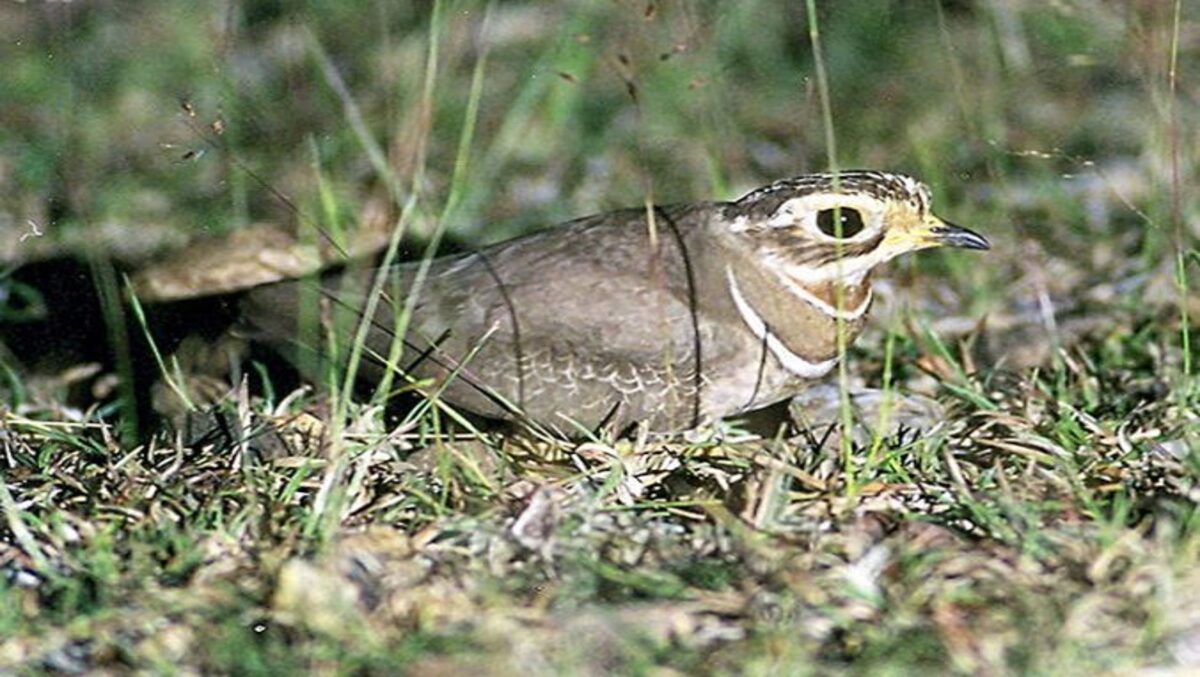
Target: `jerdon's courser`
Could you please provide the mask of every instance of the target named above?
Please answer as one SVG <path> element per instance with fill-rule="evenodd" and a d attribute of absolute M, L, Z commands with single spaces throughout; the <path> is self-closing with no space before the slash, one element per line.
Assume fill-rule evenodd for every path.
<path fill-rule="evenodd" d="M 587 217 L 474 252 L 434 259 L 420 276 L 420 262 L 391 266 L 375 304 L 359 368 L 360 378 L 378 380 L 391 357 L 398 384 L 414 382 L 452 405 L 486 417 L 531 421 L 565 431 L 642 423 L 657 431 L 675 431 L 760 408 L 793 396 L 835 368 L 839 349 L 859 335 L 872 302 L 871 273 L 879 265 L 902 254 L 938 246 L 988 249 L 985 238 L 932 214 L 929 188 L 909 176 L 875 171 L 848 171 L 837 174 L 813 174 L 777 181 L 733 201 L 629 209 Z M 376 270 L 350 269 L 320 279 L 282 282 L 254 289 L 242 302 L 247 334 L 279 348 L 304 366 L 329 353 L 330 336 L 343 356 L 349 353 Z M 321 326 L 304 329 L 301 317 L 314 318 Z"/>

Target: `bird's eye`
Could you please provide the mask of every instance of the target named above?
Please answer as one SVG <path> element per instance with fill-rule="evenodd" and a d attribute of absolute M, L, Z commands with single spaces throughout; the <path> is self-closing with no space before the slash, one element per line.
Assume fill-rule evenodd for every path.
<path fill-rule="evenodd" d="M 820 231 L 829 237 L 851 238 L 860 232 L 864 226 L 861 214 L 855 209 L 841 207 L 843 208 L 825 209 L 820 211 L 817 216 L 817 225 Z M 840 232 L 839 229 L 839 217 L 840 219 Z"/>

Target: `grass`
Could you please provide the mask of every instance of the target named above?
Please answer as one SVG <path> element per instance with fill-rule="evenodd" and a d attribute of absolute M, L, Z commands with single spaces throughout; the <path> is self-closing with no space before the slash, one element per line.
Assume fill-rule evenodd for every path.
<path fill-rule="evenodd" d="M 0 246 L 0 417 L 0 671 L 528 672 L 906 673 L 1122 673 L 1155 668 L 1185 672 L 1200 663 L 1200 460 L 1195 369 L 1196 179 L 1197 14 L 1184 4 L 815 3 L 815 18 L 794 3 L 494 3 L 450 1 L 418 6 L 313 1 L 291 5 L 252 4 L 219 11 L 190 3 L 1 5 Z M 445 432 L 453 411 L 436 401 L 394 421 L 375 397 L 356 400 L 339 376 L 328 389 L 295 389 L 271 362 L 250 363 L 251 389 L 206 366 L 206 351 L 167 327 L 200 325 L 199 315 L 122 303 L 121 276 L 191 236 L 274 222 L 318 243 L 320 229 L 343 247 L 379 224 L 404 224 L 388 255 L 416 258 L 441 246 L 479 245 L 585 213 L 640 204 L 729 197 L 778 177 L 824 168 L 836 141 L 838 165 L 908 170 L 932 183 L 937 213 L 986 233 L 996 246 L 988 255 L 922 255 L 895 262 L 882 278 L 871 329 L 851 348 L 842 382 L 935 398 L 945 413 L 933 431 L 892 430 L 858 441 L 830 423 L 780 439 L 563 441 Z M 183 388 L 217 413 L 162 407 Z M 828 86 L 818 86 L 810 28 L 818 28 Z M 61 274 L 72 256 L 88 261 L 83 278 Z"/>

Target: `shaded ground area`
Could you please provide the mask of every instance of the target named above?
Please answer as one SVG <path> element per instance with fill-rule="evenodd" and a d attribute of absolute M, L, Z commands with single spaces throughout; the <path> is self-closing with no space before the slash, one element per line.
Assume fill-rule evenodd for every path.
<path fill-rule="evenodd" d="M 1195 670 L 1200 663 L 1200 566 L 1196 351 L 1197 177 L 1200 17 L 1187 3 L 817 2 L 839 164 L 909 171 L 933 184 L 937 213 L 986 233 L 996 246 L 985 258 L 925 255 L 894 264 L 879 283 L 872 328 L 850 352 L 849 386 L 936 400 L 941 421 L 860 436 L 846 455 L 828 418 L 794 426 L 777 438 L 649 439 L 568 441 L 447 433 L 445 411 L 427 406 L 410 416 L 302 388 L 263 354 L 240 360 L 217 338 L 232 315 L 219 298 L 148 307 L 145 322 L 127 302 L 124 275 L 202 238 L 262 232 L 289 271 L 371 251 L 399 221 L 409 259 L 435 245 L 476 246 L 586 213 L 641 204 L 731 197 L 773 179 L 827 166 L 826 141 L 807 15 L 794 3 L 431 3 L 419 10 L 372 3 L 296 4 L 12 3 L 0 6 L 0 382 L 0 670 L 371 671 L 540 673 L 936 671 L 1061 673 Z M 204 405 L 188 412 L 162 377 L 167 370 Z"/>

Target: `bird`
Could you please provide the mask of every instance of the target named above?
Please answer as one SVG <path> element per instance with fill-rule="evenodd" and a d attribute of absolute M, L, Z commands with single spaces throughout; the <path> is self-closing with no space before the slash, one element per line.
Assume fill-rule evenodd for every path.
<path fill-rule="evenodd" d="M 475 251 L 377 268 L 348 268 L 316 278 L 276 282 L 253 289 L 241 299 L 242 335 L 268 344 L 311 373 L 345 358 L 360 328 L 366 333 L 356 375 L 366 383 L 379 383 L 387 371 L 431 397 L 487 419 L 521 422 L 571 434 L 608 429 L 678 433 L 758 410 L 800 394 L 831 372 L 863 328 L 873 300 L 871 277 L 877 267 L 898 256 L 938 246 L 985 250 L 991 246 L 982 235 L 933 215 L 929 186 L 905 174 L 855 170 L 801 175 L 776 181 L 733 200 L 632 208 L 584 217 Z M 304 316 L 320 326 L 303 328 Z"/>

